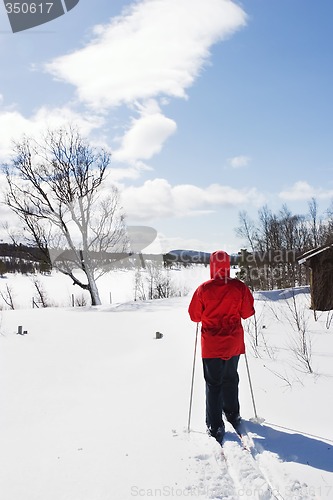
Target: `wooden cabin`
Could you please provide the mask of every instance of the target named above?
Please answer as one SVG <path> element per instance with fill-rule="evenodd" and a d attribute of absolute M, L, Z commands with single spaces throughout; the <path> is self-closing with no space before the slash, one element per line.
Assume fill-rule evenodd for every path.
<path fill-rule="evenodd" d="M 298 263 L 307 266 L 311 269 L 311 278 L 310 282 L 311 294 L 311 308 L 320 311 L 324 311 L 333 310 L 333 245 L 325 245 L 327 246 L 318 247 L 301 255 L 297 259 Z"/>

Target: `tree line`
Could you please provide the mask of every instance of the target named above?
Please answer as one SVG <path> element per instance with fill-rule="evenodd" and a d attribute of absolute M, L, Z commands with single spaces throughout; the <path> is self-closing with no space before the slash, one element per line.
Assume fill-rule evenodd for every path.
<path fill-rule="evenodd" d="M 0 243 L 0 277 L 7 273 L 16 273 L 27 274 L 40 273 L 45 274 L 50 272 L 52 267 L 49 261 L 45 260 L 44 256 L 40 251 L 38 247 L 29 246 L 21 244 Z"/>
<path fill-rule="evenodd" d="M 236 234 L 244 241 L 246 248 L 241 253 L 240 264 L 241 268 L 240 277 L 246 281 L 253 289 L 259 289 L 263 290 L 308 285 L 310 281 L 309 269 L 298 264 L 297 257 L 312 249 L 333 243 L 333 201 L 323 214 L 319 214 L 318 201 L 313 197 L 308 203 L 308 214 L 294 214 L 285 204 L 276 214 L 266 205 L 259 209 L 257 219 L 253 220 L 245 211 L 239 212 L 239 225 L 236 229 Z"/>

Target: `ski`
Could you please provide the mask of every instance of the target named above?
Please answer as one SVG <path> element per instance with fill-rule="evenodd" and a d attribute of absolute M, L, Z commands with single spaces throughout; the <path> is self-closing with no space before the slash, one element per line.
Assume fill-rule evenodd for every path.
<path fill-rule="evenodd" d="M 251 454 L 252 456 L 251 444 L 250 439 L 247 434 L 245 429 L 241 425 L 237 425 L 236 427 L 232 426 L 232 431 L 227 430 L 224 435 L 222 441 L 217 440 L 212 436 L 211 437 L 220 445 L 221 457 L 224 461 L 227 461 L 223 448 L 224 444 L 229 441 L 235 441 L 235 440 L 239 441 L 241 446 L 243 450 Z"/>
<path fill-rule="evenodd" d="M 241 443 L 243 449 L 248 452 L 252 454 L 252 452 L 251 448 L 253 447 L 253 443 L 250 439 L 244 426 L 242 422 L 242 421 L 234 425 L 231 424 L 235 432 Z"/>
<path fill-rule="evenodd" d="M 220 455 L 220 457 L 227 465 L 227 459 L 223 449 L 223 442 L 220 444 L 221 448 L 219 451 Z"/>

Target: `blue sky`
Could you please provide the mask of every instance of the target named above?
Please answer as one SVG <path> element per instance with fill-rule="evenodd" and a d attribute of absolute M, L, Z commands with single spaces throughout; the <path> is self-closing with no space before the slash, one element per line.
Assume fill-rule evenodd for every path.
<path fill-rule="evenodd" d="M 73 10 L 56 20 L 32 30 L 12 34 L 4 7 L 0 7 L 0 53 L 1 63 L 0 92 L 0 159 L 5 162 L 11 152 L 11 140 L 19 138 L 22 133 L 37 135 L 47 127 L 59 126 L 65 121 L 75 122 L 92 143 L 111 147 L 113 158 L 109 181 L 118 185 L 129 224 L 148 225 L 157 229 L 162 249 L 187 248 L 209 251 L 221 248 L 234 253 L 244 244 L 235 234 L 239 211 L 246 210 L 254 219 L 259 208 L 266 204 L 277 212 L 285 202 L 294 213 L 307 213 L 310 198 L 315 196 L 323 213 L 333 199 L 333 99 L 333 38 L 332 34 L 333 4 L 332 0 L 244 0 L 240 2 L 225 0 L 140 0 L 136 1 L 102 0 L 96 3 L 81 0 Z M 2 219 L 11 217 L 3 206 Z"/>

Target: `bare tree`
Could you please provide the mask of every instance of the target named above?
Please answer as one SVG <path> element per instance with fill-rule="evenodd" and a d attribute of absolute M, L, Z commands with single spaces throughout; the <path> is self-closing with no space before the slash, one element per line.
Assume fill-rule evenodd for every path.
<path fill-rule="evenodd" d="M 245 239 L 245 241 L 249 243 L 250 247 L 253 252 L 257 249 L 255 247 L 256 233 L 256 229 L 252 220 L 248 216 L 247 211 L 239 211 L 239 217 L 240 227 L 236 228 L 236 232 L 237 236 Z"/>
<path fill-rule="evenodd" d="M 173 297 L 181 295 L 181 291 L 177 289 L 171 278 L 170 270 L 162 267 L 160 263 L 146 261 L 144 269 L 137 269 L 135 274 L 134 295 L 134 300 L 147 300 Z"/>
<path fill-rule="evenodd" d="M 38 303 L 39 304 L 44 308 L 48 307 L 49 305 L 47 294 L 43 285 L 38 278 L 34 278 L 33 281 L 36 291 L 36 300 L 34 296 L 33 299 L 33 305 L 37 305 L 37 307 L 39 307 Z"/>
<path fill-rule="evenodd" d="M 93 148 L 83 139 L 75 128 L 70 126 L 53 131 L 49 130 L 40 142 L 32 138 L 25 137 L 14 145 L 14 158 L 11 164 L 4 166 L 7 181 L 6 204 L 21 218 L 28 240 L 37 245 L 53 266 L 71 278 L 73 283 L 90 292 L 92 306 L 101 304 L 96 281 L 107 269 L 110 252 L 122 251 L 126 244 L 124 216 L 120 213 L 118 191 L 113 187 L 103 191 L 106 172 L 112 158 L 106 150 Z M 77 270 L 83 271 L 78 275 Z"/>
<path fill-rule="evenodd" d="M 290 315 L 286 315 L 289 322 L 296 334 L 291 340 L 291 349 L 295 356 L 300 366 L 308 373 L 313 373 L 312 364 L 312 345 L 308 327 L 308 319 L 306 315 L 306 310 L 304 304 L 301 307 L 296 298 L 295 289 L 291 289 L 291 302 L 286 298 L 286 302 Z"/>
<path fill-rule="evenodd" d="M 11 287 L 7 284 L 6 285 L 6 291 L 0 291 L 0 295 L 8 307 L 9 306 L 13 311 L 15 308 L 13 298 L 13 291 Z"/>
<path fill-rule="evenodd" d="M 321 244 L 332 244 L 333 242 L 333 199 L 330 204 L 330 205 L 326 211 L 326 218 L 325 223 L 322 223 L 321 228 Z"/>
<path fill-rule="evenodd" d="M 145 300 L 147 299 L 144 281 L 143 282 L 142 272 L 140 268 L 138 268 L 135 273 L 134 297 L 134 301 L 141 300 Z"/>
<path fill-rule="evenodd" d="M 319 231 L 318 222 L 319 224 L 318 217 L 318 204 L 315 198 L 313 196 L 308 204 L 309 208 L 309 212 L 311 224 L 311 229 L 313 241 L 313 246 L 316 247 L 319 245 Z"/>

